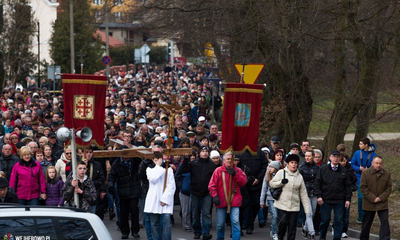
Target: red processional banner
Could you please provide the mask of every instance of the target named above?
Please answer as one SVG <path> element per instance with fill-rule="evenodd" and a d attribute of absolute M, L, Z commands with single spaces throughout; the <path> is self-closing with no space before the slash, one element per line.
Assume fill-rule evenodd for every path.
<path fill-rule="evenodd" d="M 64 106 L 64 126 L 70 129 L 75 129 L 75 133 L 85 127 L 89 127 L 92 131 L 93 135 L 91 140 L 88 142 L 83 142 L 81 138 L 76 138 L 76 144 L 80 146 L 87 146 L 94 143 L 98 148 L 102 149 L 104 142 L 104 129 L 105 107 L 107 80 L 106 76 L 83 75 L 73 74 L 62 74 Z"/>
<path fill-rule="evenodd" d="M 222 128 L 221 152 L 233 151 L 235 153 L 240 154 L 247 150 L 253 155 L 257 154 L 260 115 L 263 90 L 263 85 L 259 84 L 251 84 L 227 83 L 225 93 Z"/>

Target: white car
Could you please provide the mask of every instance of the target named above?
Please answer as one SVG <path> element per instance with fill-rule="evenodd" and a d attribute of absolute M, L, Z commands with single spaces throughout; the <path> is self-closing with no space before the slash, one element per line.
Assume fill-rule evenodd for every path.
<path fill-rule="evenodd" d="M 70 239 L 79 240 L 83 239 L 92 240 L 108 240 L 112 239 L 107 229 L 101 219 L 95 214 L 85 212 L 80 209 L 38 206 L 4 205 L 0 205 L 0 239 L 11 240 L 63 240 Z"/>

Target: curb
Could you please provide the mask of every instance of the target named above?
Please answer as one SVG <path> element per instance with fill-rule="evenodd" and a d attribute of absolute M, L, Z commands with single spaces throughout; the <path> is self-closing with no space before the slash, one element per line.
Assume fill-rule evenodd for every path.
<path fill-rule="evenodd" d="M 351 229 L 349 228 L 347 233 L 349 237 L 355 238 L 359 239 L 360 231 L 358 230 Z M 379 240 L 379 236 L 374 234 L 370 234 L 369 239 L 372 240 Z M 390 240 L 396 240 L 394 239 L 390 238 L 392 239 Z"/>

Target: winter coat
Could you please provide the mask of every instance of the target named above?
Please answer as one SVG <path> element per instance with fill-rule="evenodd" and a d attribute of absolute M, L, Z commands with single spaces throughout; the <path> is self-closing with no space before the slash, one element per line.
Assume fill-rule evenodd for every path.
<path fill-rule="evenodd" d="M 347 161 L 345 166 L 344 166 L 346 169 L 348 173 L 350 181 L 352 184 L 356 184 L 357 182 L 357 178 L 354 170 L 349 162 Z"/>
<path fill-rule="evenodd" d="M 244 186 L 240 187 L 241 197 L 242 195 L 242 200 L 241 207 L 243 208 L 248 206 L 249 202 L 249 190 L 251 187 L 255 179 L 251 172 L 250 168 L 249 168 L 241 162 L 240 161 L 237 165 L 237 167 L 241 169 L 246 175 L 247 179 L 247 183 Z"/>
<path fill-rule="evenodd" d="M 251 185 L 249 191 L 261 191 L 262 183 L 263 180 L 266 172 L 266 169 L 268 165 L 268 161 L 265 156 L 264 152 L 259 148 L 258 147 L 257 154 L 258 155 L 253 156 L 247 149 L 243 154 L 236 156 L 242 161 L 240 162 L 250 168 L 253 177 L 258 180 L 258 184 L 254 185 Z"/>
<path fill-rule="evenodd" d="M 240 190 L 240 187 L 243 187 L 247 182 L 247 178 L 245 173 L 238 167 L 234 167 L 236 174 L 232 177 L 231 188 L 229 185 L 230 174 L 228 172 L 224 163 L 222 166 L 217 168 L 212 175 L 212 176 L 208 185 L 208 189 L 211 196 L 212 197 L 218 196 L 220 200 L 220 205 L 214 207 L 218 208 L 222 208 L 227 207 L 227 200 L 225 194 L 224 187 L 223 174 L 225 178 L 225 185 L 227 191 L 232 190 L 233 198 L 231 202 L 232 207 L 241 207 L 242 198 Z"/>
<path fill-rule="evenodd" d="M 204 159 L 200 158 L 193 161 L 189 162 L 189 158 L 185 158 L 181 166 L 182 173 L 186 173 L 191 172 L 191 194 L 198 197 L 204 197 L 209 195 L 208 186 L 210 180 L 214 171 L 218 167 L 213 162 L 208 159 Z"/>
<path fill-rule="evenodd" d="M 0 204 L 1 202 L 8 203 L 19 203 L 17 195 L 15 193 L 12 188 L 8 188 L 7 193 L 5 196 L 3 202 L 0 197 Z"/>
<path fill-rule="evenodd" d="M 148 213 L 159 214 L 163 214 L 167 213 L 172 214 L 174 205 L 174 196 L 176 188 L 173 171 L 172 168 L 168 168 L 167 182 L 166 186 L 165 191 L 163 191 L 165 178 L 165 168 L 157 165 L 155 167 L 146 169 L 147 176 L 149 181 L 149 189 L 146 196 L 144 212 Z M 161 206 L 161 202 L 165 203 L 165 206 Z"/>
<path fill-rule="evenodd" d="M 23 160 L 20 160 L 19 163 L 15 164 L 12 170 L 10 178 L 9 186 L 14 189 L 19 199 L 29 200 L 39 198 L 40 193 L 46 194 L 45 178 L 40 165 L 31 159 L 28 163 Z"/>
<path fill-rule="evenodd" d="M 391 193 L 392 189 L 392 184 L 391 177 L 390 173 L 382 168 L 381 170 L 377 171 L 372 167 L 363 171 L 361 176 L 360 189 L 362 193 L 364 198 L 363 205 L 363 210 L 368 211 L 378 211 L 388 209 L 388 199 Z M 382 200 L 378 203 L 374 203 L 374 200 L 378 197 Z"/>
<path fill-rule="evenodd" d="M 42 170 L 45 177 L 46 175 L 47 169 L 50 165 L 51 167 L 51 163 L 49 162 L 45 159 L 44 158 L 42 162 L 35 161 L 42 167 Z"/>
<path fill-rule="evenodd" d="M 275 200 L 272 196 L 269 190 L 270 189 L 269 184 L 268 178 L 268 174 L 270 166 L 267 167 L 267 172 L 265 176 L 263 181 L 262 188 L 260 196 L 260 205 L 264 205 L 268 206 L 268 205 L 266 201 L 271 200 L 275 201 Z M 276 174 L 276 173 L 272 173 L 271 176 L 271 180 Z"/>
<path fill-rule="evenodd" d="M 89 212 L 91 211 L 91 205 L 95 202 L 97 198 L 97 194 L 93 181 L 90 179 L 85 175 L 84 178 L 83 182 L 82 182 L 78 180 L 78 186 L 83 192 L 82 194 L 78 194 L 79 202 L 79 206 L 77 207 Z M 66 204 L 66 206 L 70 206 L 74 205 L 74 196 L 75 188 L 71 184 L 73 178 L 71 173 L 67 178 L 67 179 L 64 186 L 61 191 L 62 197 Z"/>
<path fill-rule="evenodd" d="M 175 175 L 175 182 L 178 190 L 179 188 L 180 192 L 181 193 L 187 196 L 190 196 L 190 192 L 191 180 L 190 173 L 186 173 L 182 174 L 181 171 L 181 167 L 179 167 Z"/>
<path fill-rule="evenodd" d="M 66 171 L 66 168 L 67 164 L 71 164 L 71 160 L 69 160 L 66 158 L 64 153 L 63 152 L 60 158 L 57 162 L 55 166 L 57 173 L 61 176 L 63 181 L 65 182 L 69 174 L 70 173 Z M 70 166 L 71 168 L 73 167 L 71 166 Z"/>
<path fill-rule="evenodd" d="M 47 193 L 46 204 L 48 206 L 63 206 L 63 203 L 64 201 L 61 194 L 61 191 L 64 185 L 64 183 L 61 178 L 56 177 L 55 179 L 48 179 L 48 181 L 46 181 L 46 189 Z"/>
<path fill-rule="evenodd" d="M 364 166 L 362 167 L 367 168 L 371 167 L 371 164 L 373 159 L 377 154 L 375 153 L 376 149 L 376 145 L 374 144 L 370 144 L 368 149 L 367 151 L 363 150 L 359 150 L 355 152 L 351 160 L 351 165 L 355 171 L 357 178 L 357 185 L 361 184 L 360 183 L 361 175 L 360 166 Z M 361 152 L 362 157 L 362 161 L 360 157 L 360 152 Z M 369 153 L 370 154 L 372 155 L 369 156 Z"/>
<path fill-rule="evenodd" d="M 304 181 L 302 176 L 297 169 L 296 172 L 292 172 L 286 167 L 278 171 L 275 176 L 269 183 L 271 188 L 276 188 L 283 187 L 282 192 L 278 200 L 275 200 L 274 207 L 284 211 L 291 212 L 300 212 L 300 203 L 302 203 L 306 214 L 310 213 L 309 202 L 307 192 Z M 289 180 L 287 184 L 282 184 L 281 182 L 283 178 L 283 173 L 285 170 L 285 178 Z"/>
<path fill-rule="evenodd" d="M 331 164 L 326 164 L 321 166 L 316 178 L 314 182 L 314 190 L 315 194 L 318 198 L 322 197 L 323 201 L 327 203 L 334 204 L 340 201 L 350 201 L 352 193 L 350 179 L 347 171 L 344 167 L 339 164 L 337 170 L 333 171 Z"/>
<path fill-rule="evenodd" d="M 149 188 L 149 182 L 147 178 L 146 171 L 147 168 L 149 167 L 153 167 L 155 166 L 154 162 L 150 159 L 143 159 L 140 164 L 139 166 L 138 175 L 141 183 L 142 193 L 142 198 L 145 199 Z"/>
<path fill-rule="evenodd" d="M 314 162 L 308 163 L 305 161 L 299 165 L 298 169 L 300 173 L 303 177 L 307 191 L 309 197 L 311 197 L 315 196 L 314 189 L 314 181 L 316 177 L 320 167 L 316 164 Z"/>
<path fill-rule="evenodd" d="M 13 168 L 14 165 L 20 161 L 20 159 L 16 156 L 13 154 L 10 155 L 6 157 L 2 154 L 2 155 L 0 158 L 0 170 L 4 172 L 8 181 L 10 180 L 11 172 Z"/>
<path fill-rule="evenodd" d="M 105 193 L 106 191 L 105 178 L 103 169 L 101 165 L 102 164 L 98 162 L 93 159 L 88 160 L 86 175 L 92 180 L 95 186 L 98 193 L 103 192 Z M 93 171 L 90 170 L 93 166 Z M 93 176 L 90 176 L 91 172 L 92 172 L 92 175 Z"/>
<path fill-rule="evenodd" d="M 115 183 L 117 183 L 117 190 L 119 198 L 122 199 L 141 198 L 141 186 L 138 174 L 138 169 L 141 162 L 141 158 L 130 158 L 131 163 L 131 167 L 130 172 L 123 161 L 125 161 L 122 157 L 117 160 L 112 164 L 111 171 L 109 175 L 109 179 L 108 186 L 114 186 Z"/>

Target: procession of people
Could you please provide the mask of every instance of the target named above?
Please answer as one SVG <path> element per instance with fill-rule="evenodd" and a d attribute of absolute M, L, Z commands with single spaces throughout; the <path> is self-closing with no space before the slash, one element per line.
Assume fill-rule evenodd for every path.
<path fill-rule="evenodd" d="M 333 240 L 348 237 L 349 211 L 352 196 L 357 195 L 358 221 L 361 225 L 361 239 L 368 239 L 372 222 L 376 212 L 381 220 L 380 239 L 391 239 L 388 217 L 388 199 L 391 193 L 392 184 L 389 171 L 382 168 L 383 158 L 376 153 L 376 147 L 367 137 L 360 140 L 360 150 L 355 152 L 351 160 L 339 147 L 324 158 L 324 152 L 312 146 L 309 140 L 299 139 L 288 146 L 281 146 L 279 136 L 271 136 L 270 145 L 259 143 L 254 152 L 246 149 L 239 154 L 221 149 L 222 136 L 220 111 L 225 103 L 219 84 L 207 81 L 207 69 L 213 66 L 202 64 L 189 67 L 167 66 L 162 70 L 156 66 L 143 69 L 139 66 L 135 69 L 121 69 L 112 73 L 107 85 L 104 114 L 104 134 L 104 149 L 112 151 L 130 148 L 134 146 L 151 150 L 153 156 L 149 159 L 121 156 L 105 158 L 94 158 L 93 153 L 99 146 L 80 147 L 76 148 L 77 166 L 73 170 L 71 146 L 57 139 L 57 130 L 64 126 L 65 116 L 63 92 L 52 92 L 30 80 L 27 89 L 21 84 L 4 88 L 1 95 L 0 136 L 1 153 L 0 160 L 0 202 L 28 205 L 73 206 L 74 194 L 78 194 L 80 205 L 74 206 L 98 215 L 102 220 L 106 215 L 112 221 L 116 216 L 116 226 L 121 232 L 121 238 L 141 238 L 140 229 L 144 226 L 146 238 L 150 240 L 170 240 L 175 219 L 173 212 L 174 205 L 181 205 L 182 228 L 188 232 L 193 232 L 193 239 L 225 239 L 225 226 L 230 226 L 232 239 L 237 240 L 246 235 L 252 235 L 258 220 L 259 228 L 266 228 L 267 214 L 271 213 L 271 223 L 268 240 L 296 239 L 296 227 L 302 227 L 303 237 L 309 239 L 327 239 L 327 233 L 333 211 Z M 189 154 L 170 154 L 169 150 L 178 148 L 191 149 Z M 162 107 L 174 103 L 183 108 L 178 113 Z M 216 231 L 212 230 L 212 211 L 216 212 Z M 73 178 L 72 171 L 77 172 L 77 179 Z"/>

